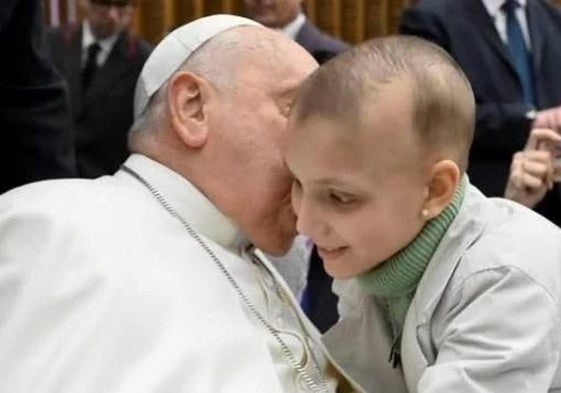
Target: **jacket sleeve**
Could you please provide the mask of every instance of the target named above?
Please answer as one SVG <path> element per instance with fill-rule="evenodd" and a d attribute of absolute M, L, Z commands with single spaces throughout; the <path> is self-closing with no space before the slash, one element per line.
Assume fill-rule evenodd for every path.
<path fill-rule="evenodd" d="M 556 301 L 546 289 L 520 270 L 509 266 L 482 271 L 469 276 L 446 296 L 435 314 L 432 328 L 433 344 L 437 353 L 435 363 L 426 369 L 418 384 L 417 393 L 431 393 L 506 392 L 510 393 L 547 392 L 559 363 L 560 335 L 561 328 Z"/>
<path fill-rule="evenodd" d="M 499 155 L 509 157 L 525 145 L 531 126 L 532 121 L 527 115 L 531 108 L 524 104 L 487 101 L 477 90 L 472 81 L 476 103 L 476 128 L 474 138 L 474 153 L 495 157 Z M 442 17 L 433 12 L 416 7 L 407 9 L 403 12 L 399 29 L 401 34 L 414 35 L 432 42 L 446 50 L 454 57 L 451 46 L 451 38 Z M 465 74 L 469 74 L 468 70 L 464 70 Z"/>

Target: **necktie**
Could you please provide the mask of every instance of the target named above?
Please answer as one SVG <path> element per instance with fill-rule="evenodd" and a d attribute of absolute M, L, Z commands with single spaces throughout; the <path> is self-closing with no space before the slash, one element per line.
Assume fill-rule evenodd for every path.
<path fill-rule="evenodd" d="M 88 47 L 87 54 L 86 64 L 82 70 L 82 90 L 85 91 L 87 90 L 94 75 L 97 68 L 97 58 L 98 54 L 101 49 L 98 43 L 93 43 Z"/>
<path fill-rule="evenodd" d="M 524 102 L 530 106 L 535 107 L 536 103 L 534 85 L 534 75 L 530 50 L 527 49 L 522 30 L 516 15 L 516 9 L 520 6 L 517 0 L 507 0 L 502 7 L 506 17 L 507 45 L 509 53 L 513 62 L 521 84 Z"/>

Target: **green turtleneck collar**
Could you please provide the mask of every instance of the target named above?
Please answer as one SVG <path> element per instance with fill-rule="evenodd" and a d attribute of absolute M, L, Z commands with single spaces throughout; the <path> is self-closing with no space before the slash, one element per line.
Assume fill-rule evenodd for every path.
<path fill-rule="evenodd" d="M 388 316 L 392 327 L 395 344 L 398 344 L 406 314 L 419 282 L 428 264 L 451 223 L 457 215 L 464 197 L 467 181 L 466 175 L 461 180 L 452 200 L 445 210 L 436 217 L 427 222 L 421 231 L 411 243 L 374 269 L 357 277 L 360 286 L 368 293 L 387 300 L 388 310 Z"/>
<path fill-rule="evenodd" d="M 436 217 L 427 222 L 421 231 L 411 243 L 374 269 L 357 277 L 362 287 L 370 294 L 387 298 L 407 295 L 414 291 L 424 271 L 446 231 L 458 213 L 465 192 L 466 180 L 462 179 L 450 204 Z"/>

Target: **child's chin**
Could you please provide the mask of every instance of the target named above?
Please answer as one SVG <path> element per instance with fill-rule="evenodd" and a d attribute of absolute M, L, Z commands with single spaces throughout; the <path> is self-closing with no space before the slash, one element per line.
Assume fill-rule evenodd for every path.
<path fill-rule="evenodd" d="M 344 257 L 347 255 L 341 255 L 336 258 L 322 258 L 323 260 L 324 268 L 327 274 L 336 279 L 344 280 L 356 276 L 357 272 L 352 270 L 352 261 Z"/>
<path fill-rule="evenodd" d="M 318 247 L 318 253 L 324 262 L 337 263 L 335 262 L 339 261 L 344 258 L 347 254 L 349 250 L 348 246 L 344 247 L 341 247 L 337 249 L 333 250 L 329 250 L 322 248 Z"/>

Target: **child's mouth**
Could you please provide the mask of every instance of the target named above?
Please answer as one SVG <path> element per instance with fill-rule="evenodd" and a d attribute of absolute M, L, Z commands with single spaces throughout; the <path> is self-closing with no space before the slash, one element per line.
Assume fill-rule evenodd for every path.
<path fill-rule="evenodd" d="M 318 246 L 318 253 L 323 260 L 329 259 L 333 259 L 338 257 L 342 254 L 349 248 L 348 246 L 336 247 L 324 247 Z"/>

